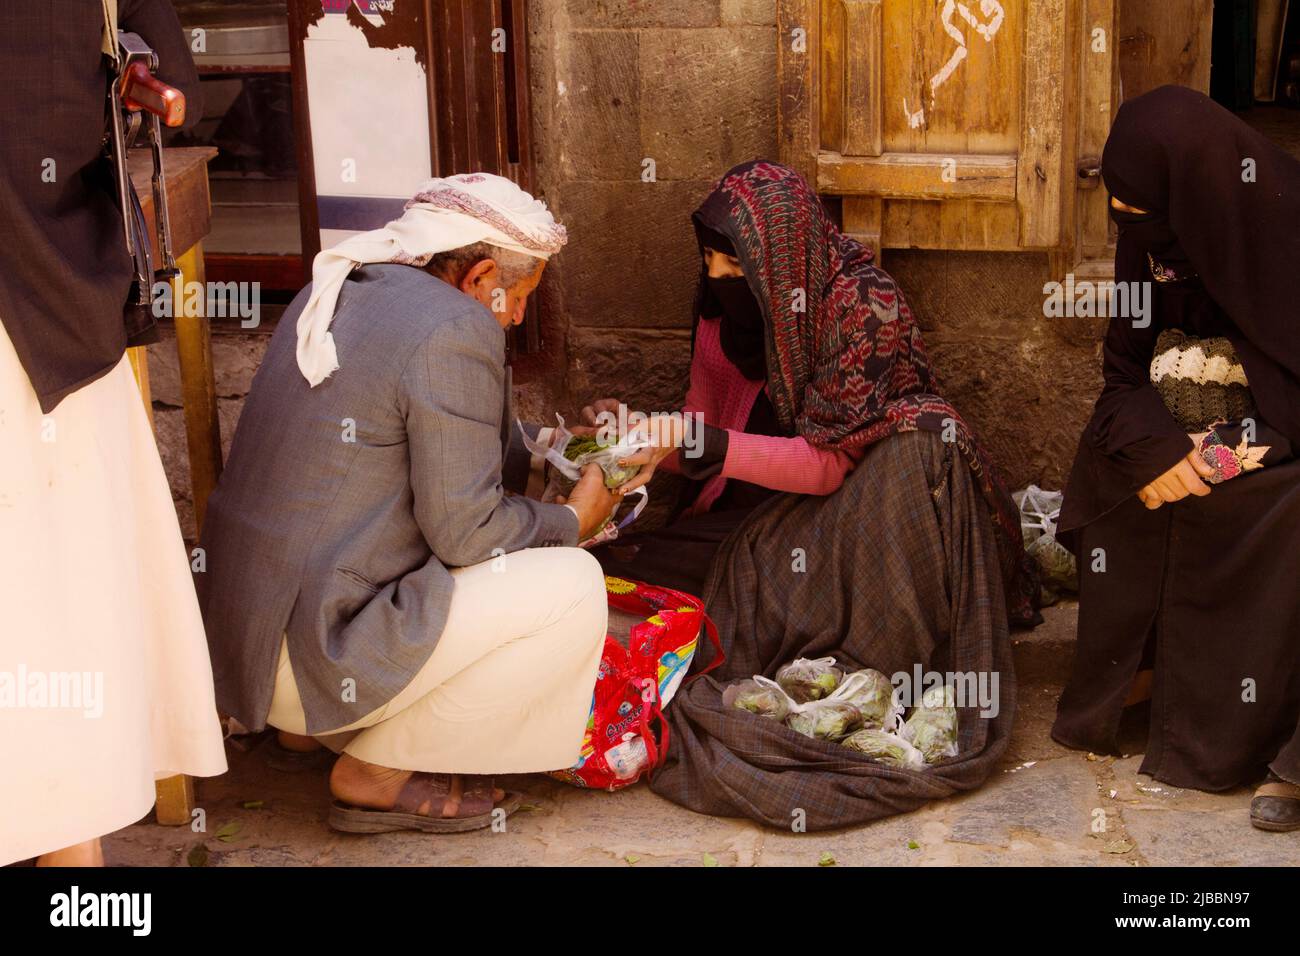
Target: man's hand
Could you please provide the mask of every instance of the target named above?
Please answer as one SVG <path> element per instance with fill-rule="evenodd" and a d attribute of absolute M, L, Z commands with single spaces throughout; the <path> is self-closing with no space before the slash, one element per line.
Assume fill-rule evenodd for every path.
<path fill-rule="evenodd" d="M 555 502 L 572 506 L 578 514 L 579 524 L 579 542 L 587 540 L 601 530 L 622 499 L 622 491 L 612 492 L 605 486 L 605 474 L 600 466 L 593 463 L 584 467 L 580 478 L 567 498 L 557 497 Z"/>
<path fill-rule="evenodd" d="M 622 403 L 620 399 L 614 398 L 604 398 L 595 401 L 582 409 L 580 416 L 584 425 L 595 427 L 604 424 L 599 417 L 603 412 L 617 417 L 618 410 Z"/>
<path fill-rule="evenodd" d="M 1138 497 L 1148 509 L 1154 510 L 1163 504 L 1175 502 L 1189 495 L 1204 496 L 1209 494 L 1211 489 L 1201 479 L 1214 475 L 1214 469 L 1201 458 L 1198 450 L 1195 448 L 1172 468 L 1139 491 Z"/>

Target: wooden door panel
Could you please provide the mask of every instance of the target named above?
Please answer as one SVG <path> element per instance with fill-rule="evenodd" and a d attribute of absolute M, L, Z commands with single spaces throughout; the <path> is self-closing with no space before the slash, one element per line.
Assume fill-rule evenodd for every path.
<path fill-rule="evenodd" d="M 883 0 L 886 40 L 884 52 L 885 147 L 887 151 L 944 153 L 1013 153 L 1017 147 L 1020 105 L 1022 1 L 1003 0 L 990 4 L 987 17 L 981 10 L 979 0 L 949 4 L 932 0 Z"/>
<path fill-rule="evenodd" d="M 1113 261 L 1113 229 L 1107 206 L 1108 197 L 1100 177 L 1100 158 L 1120 97 L 1119 45 L 1122 40 L 1117 32 L 1116 0 L 1084 0 L 1083 9 L 1084 20 L 1079 58 L 1081 67 L 1075 178 L 1078 199 L 1075 211 L 1077 216 L 1076 242 L 1078 259 L 1085 261 Z"/>
<path fill-rule="evenodd" d="M 820 191 L 841 195 L 860 194 L 928 199 L 960 198 L 1012 202 L 1016 199 L 1018 161 L 1015 155 L 887 153 L 874 157 L 854 157 L 824 151 L 818 158 L 818 187 Z"/>
<path fill-rule="evenodd" d="M 891 200 L 884 203 L 882 235 L 888 237 L 889 246 L 901 248 L 974 250 L 983 251 L 1015 251 L 1021 248 L 1018 239 L 1018 208 L 1012 203 L 954 200 L 941 202 L 917 200 Z"/>
<path fill-rule="evenodd" d="M 1060 248 L 1073 245 L 1075 177 L 1073 147 L 1094 129 L 1078 129 L 1066 103 L 1080 79 L 1073 63 L 1085 14 L 1114 0 L 779 0 L 781 94 L 779 126 L 783 160 L 801 170 L 824 194 L 843 196 L 846 216 L 887 245 L 984 249 Z M 807 38 L 803 55 L 791 43 L 798 31 Z"/>
<path fill-rule="evenodd" d="M 1071 73 L 1066 64 L 1067 0 L 1029 0 L 1032 15 L 1026 23 L 1022 83 L 1024 110 L 1020 132 L 1017 193 L 1020 245 L 1030 248 L 1051 248 L 1059 246 L 1065 238 L 1062 227 L 1062 206 L 1066 198 L 1066 127 L 1064 87 Z M 1072 172 L 1068 183 L 1073 186 Z M 1073 200 L 1072 188 L 1068 199 Z"/>

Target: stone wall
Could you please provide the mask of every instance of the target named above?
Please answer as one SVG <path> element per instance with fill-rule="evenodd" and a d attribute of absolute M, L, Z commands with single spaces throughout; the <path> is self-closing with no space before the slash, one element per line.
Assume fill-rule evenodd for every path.
<path fill-rule="evenodd" d="M 1033 483 L 1045 488 L 1062 489 L 1082 431 L 1101 388 L 1100 343 L 1107 321 L 1090 318 L 1048 318 L 1043 315 L 1043 285 L 1051 278 L 1046 255 L 1027 253 L 944 252 L 888 249 L 882 262 L 900 283 L 919 322 L 946 396 L 972 425 L 1013 489 Z"/>
<path fill-rule="evenodd" d="M 590 398 L 613 395 L 647 411 L 678 408 L 684 391 L 697 258 L 689 216 L 724 170 L 751 157 L 776 155 L 776 63 L 775 0 L 533 0 L 529 10 L 535 154 L 540 192 L 570 229 L 571 243 L 549 268 L 542 299 L 546 313 L 563 316 L 562 340 L 545 343 L 565 354 L 564 391 L 538 383 L 560 406 L 579 407 Z"/>
<path fill-rule="evenodd" d="M 148 347 L 149 368 L 155 432 L 183 533 L 187 543 L 196 539 L 194 513 L 175 333 L 169 325 L 161 329 L 161 341 Z M 216 328 L 212 338 L 214 371 L 222 442 L 223 460 L 228 456 L 235 429 L 254 375 L 269 343 L 271 327 L 257 332 L 245 333 Z"/>

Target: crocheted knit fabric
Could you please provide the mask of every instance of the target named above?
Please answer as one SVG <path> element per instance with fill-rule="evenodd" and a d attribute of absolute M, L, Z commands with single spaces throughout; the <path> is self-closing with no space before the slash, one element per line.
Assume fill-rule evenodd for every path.
<path fill-rule="evenodd" d="M 1230 341 L 1225 337 L 1200 338 L 1189 336 L 1177 329 L 1165 329 L 1158 337 L 1151 367 L 1151 380 L 1180 427 L 1190 433 L 1203 432 L 1216 423 L 1239 421 L 1253 413 L 1254 405 L 1244 370 Z"/>

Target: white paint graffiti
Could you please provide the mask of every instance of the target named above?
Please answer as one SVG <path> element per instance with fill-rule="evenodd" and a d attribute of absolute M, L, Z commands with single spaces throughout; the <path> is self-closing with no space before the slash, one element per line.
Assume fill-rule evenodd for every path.
<path fill-rule="evenodd" d="M 937 91 L 952 75 L 967 55 L 966 37 L 961 30 L 953 21 L 955 15 L 959 15 L 987 42 L 991 42 L 1003 23 L 1005 12 L 999 0 L 979 0 L 980 15 L 985 19 L 977 19 L 967 4 L 953 0 L 944 0 L 940 18 L 943 29 L 956 43 L 957 47 L 942 67 L 929 80 L 931 106 Z M 912 112 L 904 96 L 903 108 L 911 128 L 919 128 L 925 124 L 925 106 L 923 102 L 918 110 Z"/>

